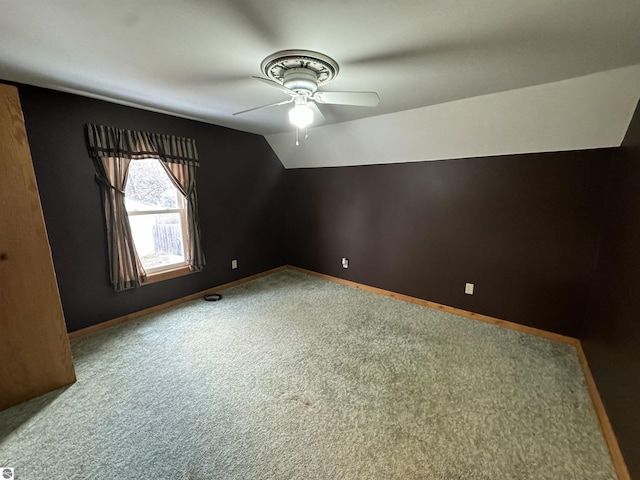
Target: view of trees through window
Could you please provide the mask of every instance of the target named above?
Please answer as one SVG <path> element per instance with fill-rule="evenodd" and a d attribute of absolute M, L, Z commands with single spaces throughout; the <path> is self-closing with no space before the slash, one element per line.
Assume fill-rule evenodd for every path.
<path fill-rule="evenodd" d="M 145 269 L 149 272 L 153 273 L 185 264 L 185 217 L 184 198 L 174 185 L 158 159 L 131 160 L 125 191 L 125 202 L 137 252 Z"/>
<path fill-rule="evenodd" d="M 176 193 L 177 191 L 161 164 L 159 160 L 151 159 L 145 160 L 133 160 L 130 164 L 125 192 L 126 196 L 127 202 L 135 202 L 146 207 L 145 209 L 172 208 L 177 208 Z"/>

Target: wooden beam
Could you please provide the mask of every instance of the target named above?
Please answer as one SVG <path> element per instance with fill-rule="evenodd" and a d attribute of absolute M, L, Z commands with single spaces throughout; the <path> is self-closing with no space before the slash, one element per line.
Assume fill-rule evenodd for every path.
<path fill-rule="evenodd" d="M 62 308 L 26 132 L 17 87 L 0 84 L 0 315 L 0 410 L 17 404 L 74 382 L 75 376 Z"/>

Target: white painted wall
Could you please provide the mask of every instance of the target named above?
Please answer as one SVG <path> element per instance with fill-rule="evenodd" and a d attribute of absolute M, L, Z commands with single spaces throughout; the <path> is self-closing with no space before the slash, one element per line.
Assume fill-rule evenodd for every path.
<path fill-rule="evenodd" d="M 622 68 L 567 80 L 357 120 L 312 128 L 307 141 L 301 140 L 300 146 L 295 147 L 294 132 L 266 136 L 267 140 L 286 168 L 300 168 L 392 163 L 490 156 L 523 153 L 577 150 L 620 146 L 640 96 L 640 65 Z"/>

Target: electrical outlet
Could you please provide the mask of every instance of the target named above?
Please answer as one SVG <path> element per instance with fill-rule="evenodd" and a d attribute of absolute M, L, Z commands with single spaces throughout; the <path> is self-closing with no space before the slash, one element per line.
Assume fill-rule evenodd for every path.
<path fill-rule="evenodd" d="M 465 288 L 465 294 L 473 295 L 474 291 L 474 284 L 472 283 L 466 283 Z"/>
<path fill-rule="evenodd" d="M 342 260 L 342 267 L 346 269 L 348 268 L 349 264 L 349 260 L 347 258 L 343 257 Z"/>
<path fill-rule="evenodd" d="M 238 263 L 236 259 L 233 259 L 231 262 L 231 268 L 233 269 L 237 269 L 238 267 Z"/>

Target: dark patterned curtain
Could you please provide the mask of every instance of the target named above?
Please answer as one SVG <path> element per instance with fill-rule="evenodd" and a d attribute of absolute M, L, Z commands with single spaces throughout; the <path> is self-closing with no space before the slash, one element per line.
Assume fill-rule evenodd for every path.
<path fill-rule="evenodd" d="M 187 243 L 187 261 L 191 271 L 197 271 L 202 269 L 205 264 L 205 260 L 201 243 L 197 196 L 195 190 L 195 171 L 196 165 L 189 163 L 161 162 L 176 187 L 184 196 L 187 201 Z"/>
<path fill-rule="evenodd" d="M 205 260 L 201 241 L 197 202 L 195 172 L 199 165 L 195 143 L 193 139 L 128 130 L 92 124 L 87 124 L 87 135 L 90 155 L 93 159 L 96 170 L 96 178 L 102 190 L 108 243 L 111 282 L 117 291 L 138 287 L 147 277 L 135 249 L 125 206 L 124 193 L 130 160 L 153 158 L 160 160 L 174 184 L 185 197 L 187 204 L 187 260 L 190 270 L 199 271 L 205 266 Z"/>

